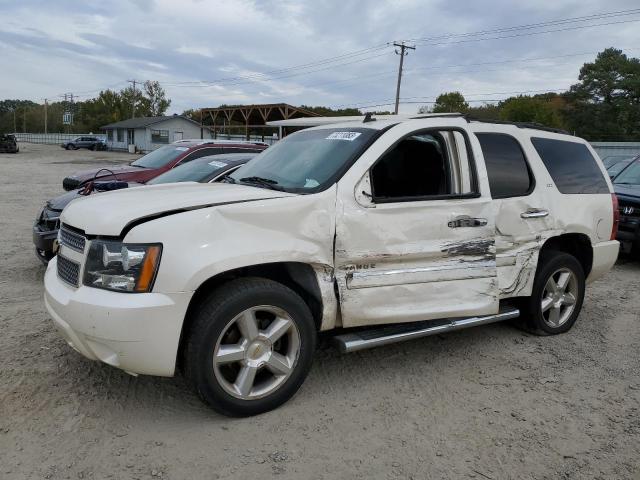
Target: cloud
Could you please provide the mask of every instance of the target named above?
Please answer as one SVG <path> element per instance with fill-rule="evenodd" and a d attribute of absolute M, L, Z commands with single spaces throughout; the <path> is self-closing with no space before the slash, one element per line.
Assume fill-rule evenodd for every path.
<path fill-rule="evenodd" d="M 441 0 L 381 0 L 374 2 L 343 0 L 235 0 L 199 1 L 147 0 L 102 2 L 23 0 L 0 3 L 0 54 L 5 65 L 0 80 L 0 98 L 28 98 L 37 101 L 71 91 L 91 95 L 110 85 L 124 86 L 128 78 L 159 80 L 172 98 L 172 111 L 229 103 L 278 101 L 311 105 L 373 104 L 390 102 L 394 98 L 398 57 L 390 47 L 366 51 L 359 55 L 342 57 L 341 61 L 285 70 L 289 68 L 398 40 L 477 31 L 637 7 L 635 1 L 567 0 L 553 2 L 497 0 L 478 2 L 453 2 Z M 423 41 L 406 57 L 401 97 L 424 102 L 444 91 L 458 90 L 475 99 L 500 98 L 499 92 L 565 88 L 576 81 L 580 65 L 608 46 L 632 48 L 638 43 L 638 24 L 630 23 L 530 36 L 443 45 L 436 41 Z M 403 104 L 404 111 L 416 111 L 418 104 Z M 587 54 L 544 59 L 582 52 Z M 627 52 L 638 57 L 640 50 Z M 506 60 L 543 59 L 519 62 Z"/>

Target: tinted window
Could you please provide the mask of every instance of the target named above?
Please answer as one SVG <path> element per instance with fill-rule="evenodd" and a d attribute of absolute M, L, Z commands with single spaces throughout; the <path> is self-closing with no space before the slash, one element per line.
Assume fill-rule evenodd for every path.
<path fill-rule="evenodd" d="M 585 145 L 580 143 L 551 139 L 534 137 L 531 140 L 557 187 L 560 192 L 566 194 L 588 194 L 609 193 L 609 189 L 603 175 L 594 158 Z"/>
<path fill-rule="evenodd" d="M 205 156 L 223 154 L 223 148 L 203 148 L 194 151 L 186 156 L 180 163 L 181 165 L 185 163 L 189 162 L 195 159 L 200 158 Z"/>
<path fill-rule="evenodd" d="M 521 147 L 517 140 L 509 135 L 488 133 L 480 133 L 476 135 L 480 142 L 488 174 L 492 198 L 506 198 L 527 195 L 531 191 L 534 184 L 528 165 Z"/>

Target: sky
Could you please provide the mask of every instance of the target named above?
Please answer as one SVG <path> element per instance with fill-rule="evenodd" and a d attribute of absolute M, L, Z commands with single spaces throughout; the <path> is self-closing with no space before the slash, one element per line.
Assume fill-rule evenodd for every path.
<path fill-rule="evenodd" d="M 168 113 L 179 113 L 188 108 L 214 107 L 221 104 L 282 103 L 329 106 L 339 108 L 355 106 L 367 110 L 393 110 L 399 59 L 392 42 L 406 41 L 417 48 L 405 56 L 400 112 L 412 113 L 444 91 L 461 91 L 473 106 L 515 94 L 562 90 L 576 82 L 581 65 L 611 45 L 631 56 L 640 57 L 640 13 L 600 17 L 578 22 L 558 22 L 537 27 L 533 24 L 640 8 L 636 0 L 519 0 L 469 0 L 462 2 L 439 0 L 377 0 L 373 1 L 327 0 L 118 0 L 102 1 L 0 0 L 0 99 L 60 100 L 63 93 L 72 92 L 81 100 L 96 96 L 100 90 L 126 88 L 128 79 L 160 81 L 172 103 Z M 529 27 L 479 35 L 473 33 L 525 25 Z"/>

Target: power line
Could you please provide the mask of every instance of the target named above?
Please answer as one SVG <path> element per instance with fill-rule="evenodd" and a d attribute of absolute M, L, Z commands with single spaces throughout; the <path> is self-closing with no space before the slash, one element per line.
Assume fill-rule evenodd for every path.
<path fill-rule="evenodd" d="M 548 26 L 571 23 L 583 22 L 597 20 L 604 18 L 610 18 L 619 16 L 640 14 L 640 7 L 634 9 L 622 10 L 588 15 L 584 16 L 572 17 L 529 24 L 498 28 L 458 34 L 452 33 L 428 37 L 422 37 L 409 39 L 409 41 L 416 42 L 447 39 L 453 37 L 464 37 L 484 35 L 504 33 L 509 31 L 542 28 Z"/>

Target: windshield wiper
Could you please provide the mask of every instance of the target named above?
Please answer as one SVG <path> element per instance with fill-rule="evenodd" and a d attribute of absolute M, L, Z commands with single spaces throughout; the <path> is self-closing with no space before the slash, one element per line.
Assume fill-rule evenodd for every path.
<path fill-rule="evenodd" d="M 257 185 L 273 190 L 284 191 L 283 187 L 277 186 L 278 182 L 272 179 L 265 178 L 257 176 L 251 176 L 249 177 L 244 177 L 239 180 L 242 182 Z"/>
<path fill-rule="evenodd" d="M 220 183 L 226 183 L 235 184 L 236 182 L 236 180 L 232 177 L 229 175 L 227 175 L 220 180 Z"/>

